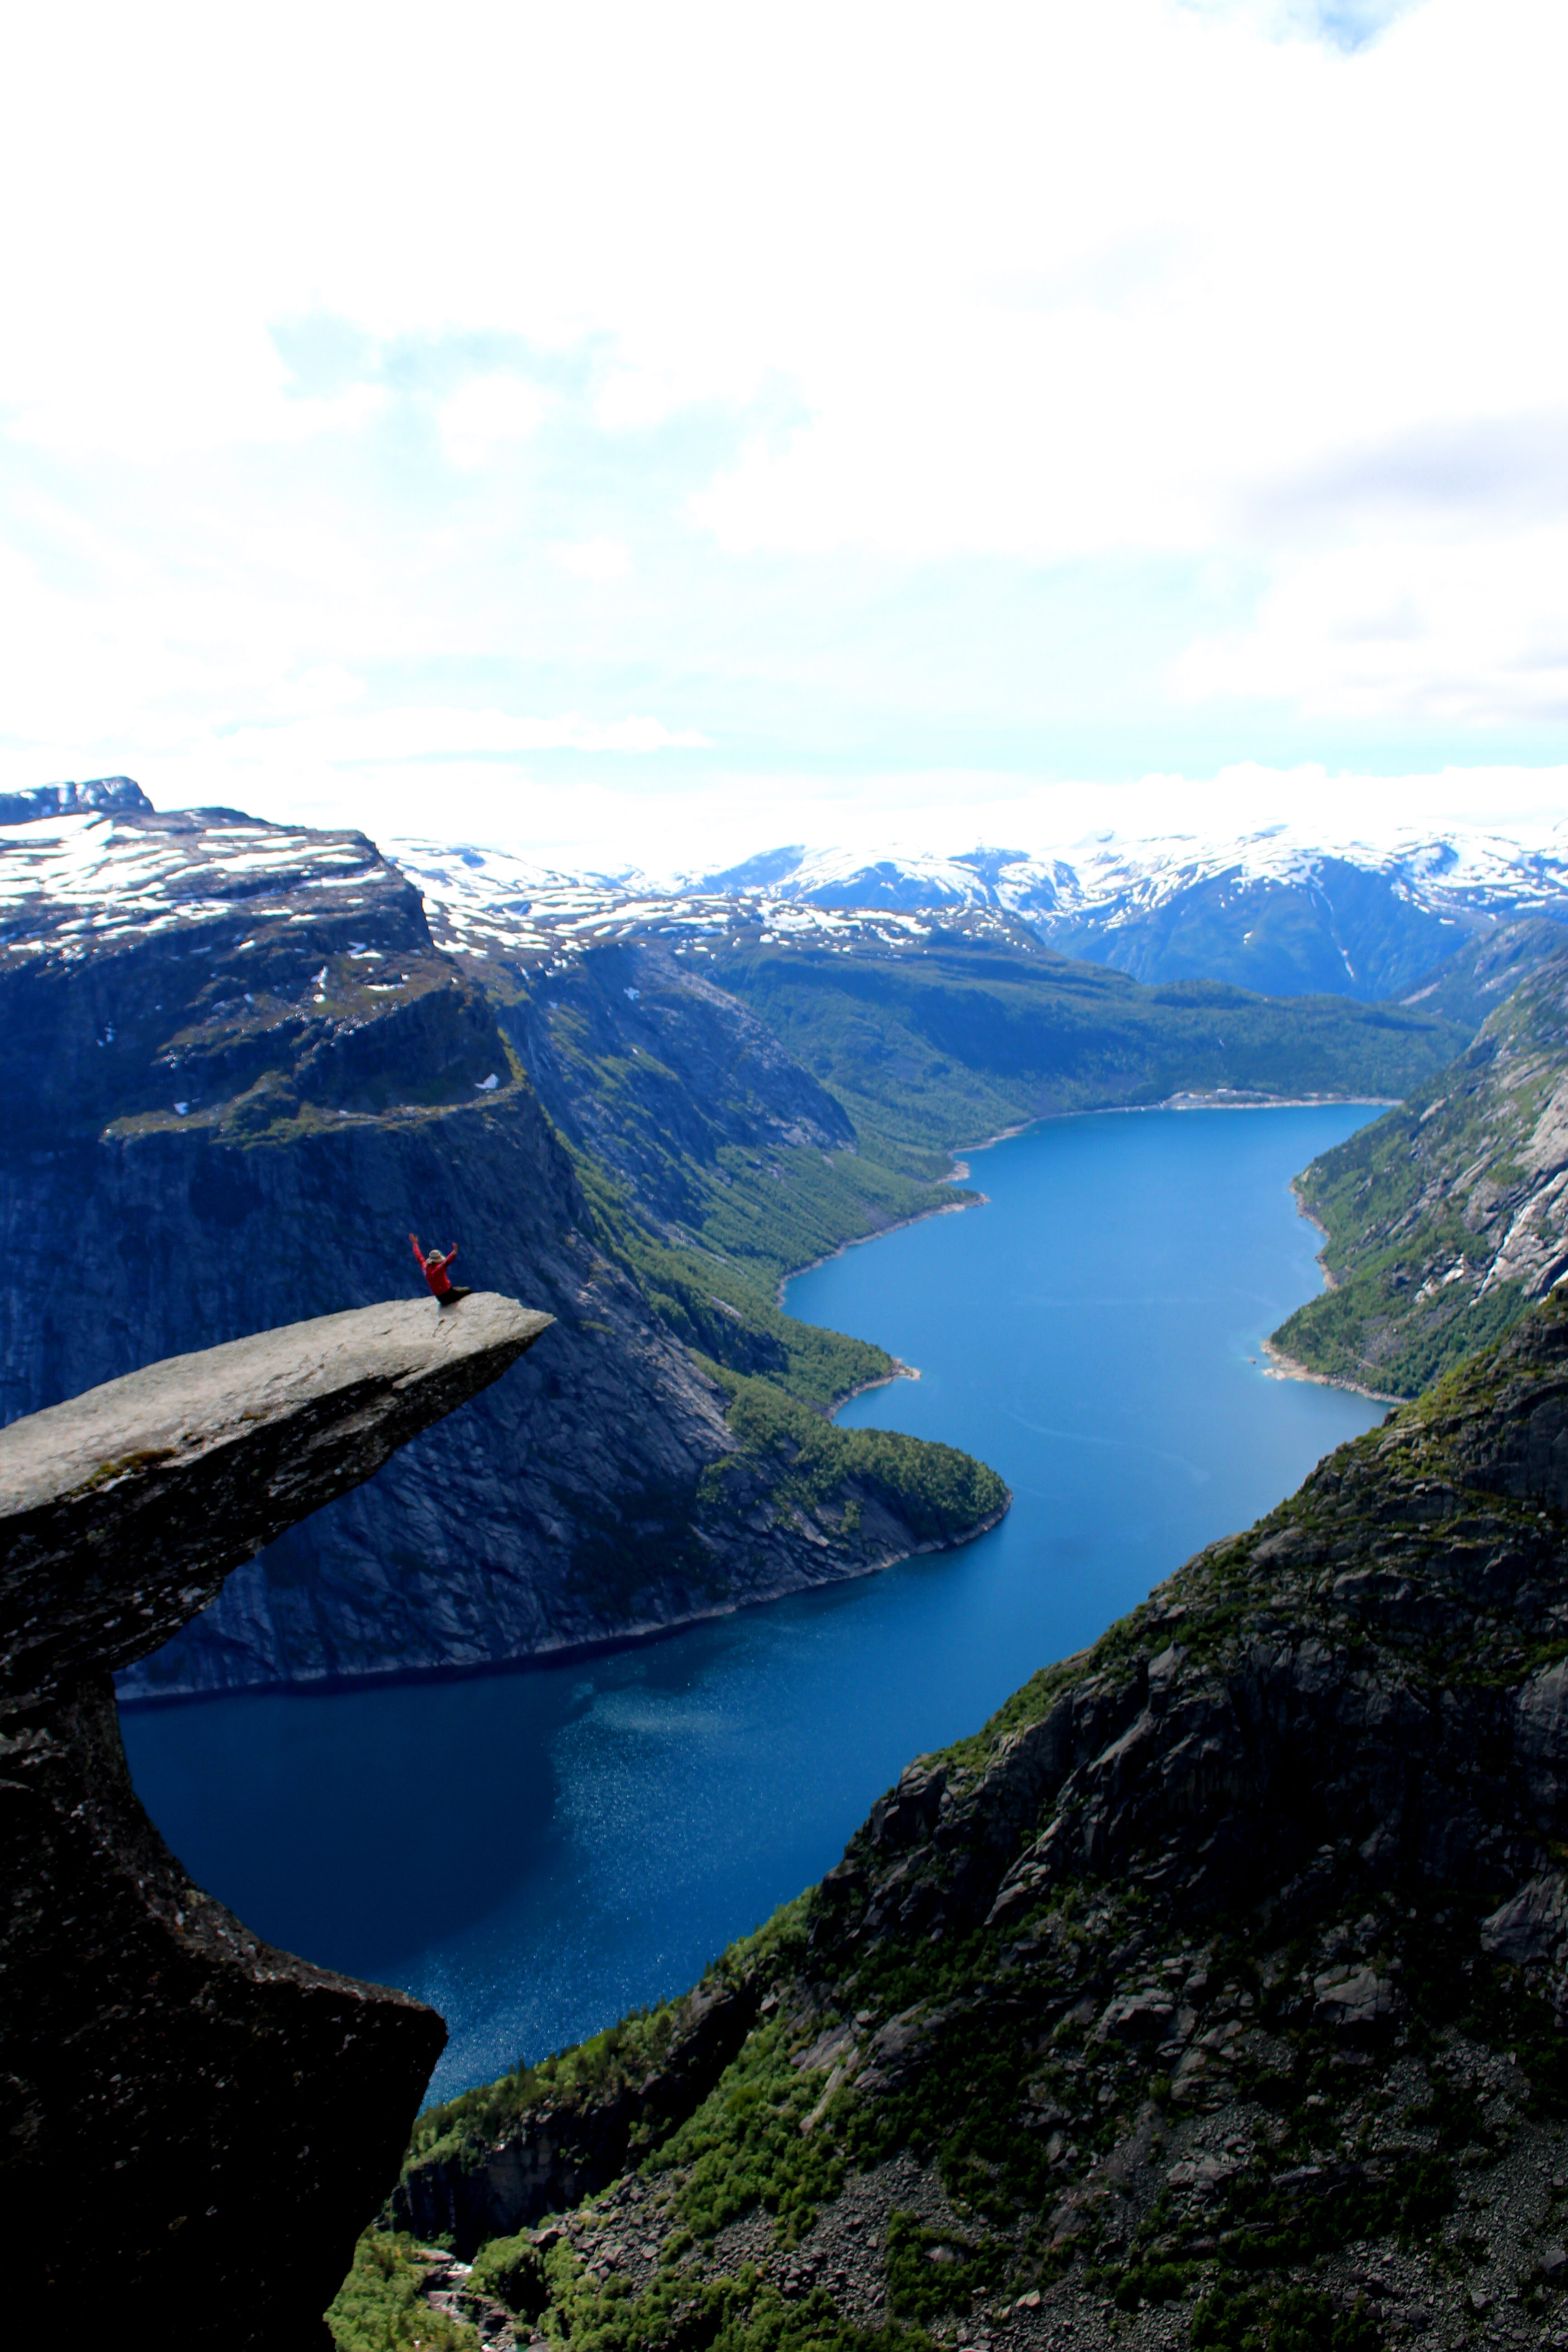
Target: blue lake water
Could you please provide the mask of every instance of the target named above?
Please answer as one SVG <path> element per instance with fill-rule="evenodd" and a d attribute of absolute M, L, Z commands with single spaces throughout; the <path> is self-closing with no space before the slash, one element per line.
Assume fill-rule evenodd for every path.
<path fill-rule="evenodd" d="M 841 1418 L 952 1441 L 992 1462 L 1016 1492 L 1009 1518 L 975 1545 L 586 1663 L 321 1696 L 257 1696 L 126 1714 L 126 1746 L 142 1798 L 190 1873 L 268 1938 L 327 1965 L 410 1989 L 443 2011 L 453 2034 L 432 2090 L 446 2095 L 690 1982 L 714 1953 L 829 1867 L 871 1801 L 912 1756 L 973 1729 L 1036 1667 L 1082 1645 L 1205 1541 L 1246 1524 L 1291 1490 L 1321 1454 L 1377 1420 L 1383 1409 L 1342 1391 L 1266 1376 L 1261 1339 L 1319 1286 L 1313 1230 L 1296 1213 L 1288 1178 L 1374 1113 L 1359 1107 L 1095 1116 L 1048 1123 L 970 1157 L 988 1206 L 931 1219 L 847 1252 L 790 1284 L 792 1312 L 884 1343 L 922 1373 L 852 1400 Z"/>

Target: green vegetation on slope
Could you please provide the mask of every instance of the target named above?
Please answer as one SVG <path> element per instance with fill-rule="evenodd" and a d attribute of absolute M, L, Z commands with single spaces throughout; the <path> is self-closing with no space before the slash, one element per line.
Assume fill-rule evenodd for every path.
<path fill-rule="evenodd" d="M 751 1457 L 769 1457 L 787 1466 L 773 1492 L 782 1499 L 812 1510 L 835 1497 L 848 1482 L 883 1497 L 923 1543 L 941 1544 L 1005 1509 L 1008 1491 L 996 1473 L 957 1448 L 879 1429 L 846 1429 L 820 1419 L 769 1382 L 745 1379 L 714 1367 L 731 1400 L 727 1418 Z"/>
<path fill-rule="evenodd" d="M 637 1214 L 623 1183 L 586 1153 L 574 1154 L 580 1179 L 595 1213 L 601 1242 L 635 1276 L 667 1326 L 688 1346 L 733 1370 L 772 1378 L 812 1405 L 826 1410 L 848 1393 L 894 1375 L 894 1359 L 876 1344 L 798 1320 L 779 1308 L 773 1293 L 789 1263 L 777 1254 L 792 1239 L 766 1216 L 784 1187 L 775 1179 L 753 1210 L 747 1191 L 737 1201 L 721 1192 L 722 1216 L 712 1223 L 735 1247 L 721 1250 L 705 1218 L 698 1238 L 668 1240 Z M 812 1183 L 815 1154 L 790 1154 L 807 1165 L 790 1171 Z M 952 1188 L 929 1188 L 944 1207 L 955 1197 Z M 816 1235 L 830 1249 L 832 1226 L 826 1219 Z"/>
<path fill-rule="evenodd" d="M 1500 1336 L 1568 1265 L 1568 1213 L 1564 1210 L 1563 1171 L 1568 1164 L 1568 950 L 1536 962 L 1487 1022 L 1471 1047 L 1387 1116 L 1315 1160 L 1297 1183 L 1303 1205 L 1326 1231 L 1323 1256 L 1335 1287 L 1299 1309 L 1273 1336 L 1279 1349 L 1311 1370 L 1399 1396 L 1413 1395 L 1474 1349 Z M 1502 957 L 1499 942 L 1500 980 L 1512 985 L 1518 962 Z"/>
<path fill-rule="evenodd" d="M 1361 2287 L 1379 2249 L 1426 2266 L 1425 2296 L 1469 2280 L 1542 2329 L 1563 2315 L 1556 2205 L 1535 2192 L 1568 2124 L 1568 2077 L 1551 1971 L 1502 1956 L 1486 1916 L 1515 1875 L 1542 1866 L 1552 1821 L 1515 1799 L 1506 1742 L 1477 1778 L 1478 1733 L 1496 1739 L 1524 1679 L 1561 1651 L 1562 1514 L 1532 1482 L 1497 1493 L 1499 1463 L 1520 1469 L 1520 1433 L 1560 1426 L 1568 1397 L 1568 1301 L 1552 1300 L 1500 1350 L 1468 1361 L 1413 1406 L 1341 1450 L 1252 1531 L 1214 1545 L 1086 1652 L 1036 1676 L 979 1732 L 907 1774 L 822 1885 L 719 1963 L 717 1975 L 753 2000 L 757 2021 L 705 2098 L 609 2190 L 539 2240 L 547 2304 L 526 2238 L 500 2245 L 486 2275 L 512 2276 L 551 2345 L 640 2352 L 668 2345 L 869 2352 L 904 2321 L 977 2329 L 984 2301 L 1071 2294 L 1108 2313 L 1186 2305 L 1194 2345 L 1229 2352 L 1373 2352 L 1383 2318 Z M 938 2174 L 952 2220 L 911 2213 L 897 2187 L 876 2246 L 839 2224 L 830 2244 L 886 2281 L 889 2327 L 869 2335 L 822 2293 L 820 2218 L 903 2152 Z M 1395 1727 L 1415 1708 L 1432 1725 L 1419 1786 L 1367 1785 L 1365 1707 Z M 479 2149 L 509 2124 L 502 2084 L 431 2122 Z M 1274 1781 L 1244 1787 L 1265 1690 L 1282 1711 Z M 1368 1817 L 1442 1860 L 1394 1867 L 1356 1840 Z M 603 2036 L 582 2057 L 584 2084 L 618 2062 Z M 1475 1858 L 1513 1837 L 1504 1875 L 1475 1875 Z M 655 2050 L 657 2023 L 632 2021 L 637 2065 Z M 1061 1699 L 1072 1693 L 1077 1730 L 1065 1748 Z M 1093 1841 L 1076 1826 L 1098 1790 Z M 722 2233 L 751 2216 L 743 2247 Z"/>
<path fill-rule="evenodd" d="M 325 2316 L 339 2352 L 479 2352 L 479 2337 L 473 2326 L 434 2311 L 423 2294 L 428 2266 L 416 2256 L 408 2234 L 370 2230 L 359 2241 L 353 2267 Z"/>
<path fill-rule="evenodd" d="M 1070 961 L 1041 947 L 984 945 L 938 936 L 921 949 L 734 949 L 714 959 L 714 975 L 760 1016 L 854 1119 L 862 1148 L 907 1174 L 935 1175 L 948 1149 L 1047 1113 L 1159 1102 L 1180 1091 L 1399 1097 L 1447 1062 L 1465 1036 L 1462 1026 L 1424 1007 L 1363 1006 L 1341 998 L 1267 999 L 1206 981 L 1146 988 L 1110 969 Z"/>

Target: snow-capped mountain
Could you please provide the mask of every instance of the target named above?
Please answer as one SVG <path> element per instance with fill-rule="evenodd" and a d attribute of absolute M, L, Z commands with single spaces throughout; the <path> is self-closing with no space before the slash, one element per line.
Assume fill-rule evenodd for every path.
<path fill-rule="evenodd" d="M 1476 829 L 1337 843 L 1282 826 L 1227 839 L 1179 835 L 1132 841 L 1106 834 L 1042 851 L 982 847 L 949 856 L 782 847 L 715 873 L 659 882 L 640 872 L 569 872 L 489 845 L 395 837 L 380 845 L 422 894 L 437 944 L 476 957 L 551 962 L 616 938 L 659 936 L 694 958 L 729 939 L 770 945 L 911 946 L 956 924 L 975 939 L 1037 937 L 1066 953 L 1113 965 L 1149 983 L 1214 978 L 1276 995 L 1323 992 L 1374 1002 L 1406 994 L 1465 939 L 1530 914 L 1568 921 L 1568 822 L 1533 842 Z M 0 907 L 47 898 L 52 926 L 98 933 L 140 923 L 185 920 L 310 866 L 321 888 L 341 887 L 374 851 L 363 836 L 276 827 L 223 810 L 204 831 L 157 819 L 136 786 L 121 778 L 10 796 L 1 806 Z"/>
<path fill-rule="evenodd" d="M 158 813 L 139 798 L 105 807 L 84 802 L 0 826 L 0 961 L 58 956 L 68 961 L 91 950 L 220 921 L 244 907 L 259 920 L 289 910 L 284 903 L 304 890 L 315 894 L 312 903 L 352 913 L 373 889 L 404 887 L 363 835 L 277 826 L 226 810 Z"/>
<path fill-rule="evenodd" d="M 878 940 L 905 945 L 927 938 L 942 920 L 942 907 L 896 910 L 852 898 L 839 905 L 778 894 L 764 887 L 656 884 L 638 872 L 612 876 L 571 873 L 535 865 L 507 852 L 481 846 L 391 836 L 382 847 L 423 894 L 432 934 L 442 947 L 478 957 L 567 958 L 610 940 L 653 934 L 688 951 L 702 953 L 705 944 L 742 934 L 760 943 Z M 977 899 L 972 908 L 952 908 L 969 917 L 970 928 L 1004 932 L 1010 927 L 1005 912 Z"/>
<path fill-rule="evenodd" d="M 1271 994 L 1328 992 L 1379 1002 L 1415 987 L 1466 938 L 1529 914 L 1568 919 L 1568 827 L 1534 845 L 1497 834 L 1400 835 L 1381 843 L 1333 843 L 1280 826 L 1226 841 L 1180 835 L 1133 842 L 1105 835 L 1046 852 L 981 848 L 948 856 L 780 847 L 726 869 L 661 885 L 640 874 L 574 875 L 531 865 L 502 851 L 421 841 L 390 841 L 385 847 L 421 888 L 441 942 L 476 953 L 567 954 L 608 938 L 656 931 L 700 952 L 703 940 L 742 931 L 767 943 L 877 940 L 910 944 L 959 920 L 971 934 L 1016 935 L 1019 924 L 1065 952 L 1110 964 L 1148 982 L 1214 978 Z"/>
<path fill-rule="evenodd" d="M 987 907 L 1019 917 L 1064 951 L 1110 963 L 1150 982 L 1208 976 L 1276 994 L 1321 991 L 1373 1001 L 1399 993 L 1468 935 L 1530 913 L 1568 918 L 1568 826 L 1536 845 L 1492 833 L 1398 834 L 1381 843 L 1336 843 L 1279 825 L 1250 835 L 1218 840 L 1183 835 L 1129 842 L 1110 834 L 1044 852 L 982 848 L 944 857 L 921 854 L 872 859 L 847 851 L 775 850 L 694 884 L 699 891 L 754 887 L 772 899 L 823 908 L 879 908 L 929 914 Z"/>

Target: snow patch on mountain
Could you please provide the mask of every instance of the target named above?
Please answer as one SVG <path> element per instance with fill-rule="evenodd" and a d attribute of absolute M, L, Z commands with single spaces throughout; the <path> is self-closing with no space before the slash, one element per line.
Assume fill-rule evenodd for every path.
<path fill-rule="evenodd" d="M 1047 851 L 986 845 L 950 855 L 781 846 L 718 873 L 662 881 L 637 869 L 572 872 L 493 846 L 420 837 L 387 840 L 382 850 L 421 893 L 436 943 L 456 953 L 548 966 L 618 938 L 657 937 L 695 961 L 727 943 L 809 947 L 826 952 L 916 947 L 942 929 L 1026 947 L 1029 936 L 1153 982 L 1215 977 L 1277 994 L 1324 989 L 1371 998 L 1406 995 L 1463 939 L 1527 915 L 1568 919 L 1568 822 L 1530 841 L 1495 831 L 1395 832 L 1382 839 L 1333 842 L 1286 825 L 1225 839 L 1184 833 L 1136 841 L 1103 832 Z M 225 809 L 155 814 L 127 778 L 49 789 L 26 797 L 26 815 L 0 827 L 0 954 L 59 952 L 140 928 L 209 922 L 241 903 L 301 889 L 357 891 L 385 867 L 365 835 L 272 824 Z"/>
<path fill-rule="evenodd" d="M 1201 884 L 1229 879 L 1239 887 L 1260 884 L 1307 889 L 1321 879 L 1325 866 L 1339 863 L 1381 877 L 1418 903 L 1499 919 L 1568 907 L 1568 824 L 1534 844 L 1504 835 L 1463 831 L 1431 835 L 1403 828 L 1384 840 L 1332 841 L 1280 824 L 1227 839 L 1184 834 L 1135 840 L 1102 832 L 1047 851 L 981 848 L 944 856 L 919 852 L 873 857 L 848 849 L 783 849 L 763 854 L 724 874 L 686 878 L 675 885 L 676 893 L 734 888 L 744 877 L 774 897 L 822 906 L 995 907 L 1024 915 L 1107 919 L 1143 913 Z"/>
<path fill-rule="evenodd" d="M 144 935 L 219 919 L 244 904 L 259 917 L 288 911 L 284 898 L 301 890 L 348 891 L 344 905 L 353 908 L 356 893 L 386 872 L 374 847 L 363 835 L 275 826 L 225 811 L 156 813 L 132 805 L 114 813 L 86 811 L 33 818 L 0 828 L 0 952 L 10 957 L 71 952 L 135 933 Z"/>

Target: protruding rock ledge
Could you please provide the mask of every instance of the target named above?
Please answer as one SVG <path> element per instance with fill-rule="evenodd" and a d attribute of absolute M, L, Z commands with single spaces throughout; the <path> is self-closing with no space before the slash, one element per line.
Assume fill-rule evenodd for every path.
<path fill-rule="evenodd" d="M 330 2351 L 321 2313 L 348 2266 L 356 2235 L 387 2192 L 446 2029 L 434 2011 L 405 1995 L 345 1979 L 269 1948 L 189 1879 L 142 1811 L 127 1774 L 109 1669 L 145 1654 L 212 1599 L 227 1573 L 289 1525 L 370 1475 L 396 1447 L 495 1380 L 552 1322 L 500 1296 L 476 1295 L 446 1310 L 428 1300 L 363 1308 L 158 1363 L 0 1432 L 0 2076 L 6 2082 L 8 2130 L 0 2139 L 0 2191 L 36 2288 L 68 2307 L 112 2311 L 121 2330 L 200 2352 Z"/>
<path fill-rule="evenodd" d="M 7 1696 L 44 1692 L 95 1667 L 118 1668 L 151 1653 L 213 1599 L 228 1573 L 289 1527 L 371 1475 L 399 1445 L 495 1381 L 553 1320 L 496 1294 L 477 1294 L 447 1309 L 432 1299 L 393 1302 L 289 1326 L 213 1349 L 161 1361 L 0 1430 L 0 1668 Z"/>

